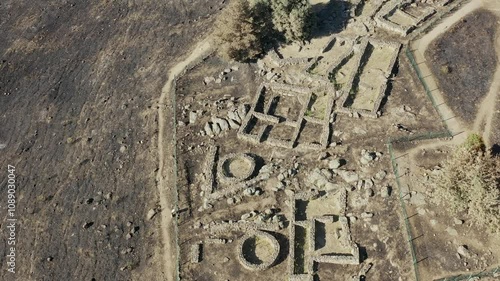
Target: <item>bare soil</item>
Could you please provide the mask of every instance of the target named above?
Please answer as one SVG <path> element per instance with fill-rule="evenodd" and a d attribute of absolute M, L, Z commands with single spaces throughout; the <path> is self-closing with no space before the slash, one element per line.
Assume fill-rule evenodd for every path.
<path fill-rule="evenodd" d="M 498 18 L 492 12 L 481 9 L 466 16 L 449 31 L 442 35 L 431 44 L 425 55 L 443 93 L 447 103 L 457 116 L 469 124 L 473 123 L 479 105 L 488 92 L 498 60 L 495 47 L 495 42 Z"/>
<path fill-rule="evenodd" d="M 3 1 L 0 5 L 0 113 L 0 142 L 7 144 L 1 152 L 0 160 L 2 185 L 6 180 L 6 168 L 8 164 L 16 166 L 18 206 L 17 253 L 18 263 L 15 277 L 3 269 L 0 275 L 0 280 L 52 280 L 165 280 L 167 273 L 163 272 L 163 259 L 161 231 L 157 214 L 151 221 L 145 220 L 148 210 L 155 207 L 159 201 L 155 178 L 158 167 L 157 134 L 157 101 L 167 77 L 166 70 L 185 54 L 204 32 L 221 6 L 221 1 L 200 0 L 188 4 L 178 0 L 161 3 L 154 1 L 141 1 L 137 3 L 118 1 Z M 0 261 L 5 265 L 6 243 L 0 243 Z M 0 238 L 5 241 L 7 233 L 2 231 Z"/>

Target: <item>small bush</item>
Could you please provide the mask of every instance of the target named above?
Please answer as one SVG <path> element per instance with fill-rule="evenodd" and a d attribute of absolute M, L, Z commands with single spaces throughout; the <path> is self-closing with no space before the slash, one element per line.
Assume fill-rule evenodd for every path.
<path fill-rule="evenodd" d="M 439 173 L 431 178 L 436 188 L 433 190 L 433 196 L 436 202 L 449 205 L 454 213 L 461 212 L 467 212 L 477 225 L 488 228 L 495 232 L 500 232 L 500 158 L 491 155 L 485 152 L 483 139 L 477 134 L 471 134 L 467 138 L 463 145 L 457 147 L 449 159 L 447 159 Z"/>

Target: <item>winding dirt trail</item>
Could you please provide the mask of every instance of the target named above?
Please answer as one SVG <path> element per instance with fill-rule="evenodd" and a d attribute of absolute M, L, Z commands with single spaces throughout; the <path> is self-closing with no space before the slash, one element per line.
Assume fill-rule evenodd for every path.
<path fill-rule="evenodd" d="M 490 90 L 478 109 L 473 128 L 466 127 L 461 121 L 454 117 L 452 110 L 445 104 L 443 95 L 439 90 L 430 69 L 426 64 L 424 55 L 431 42 L 435 40 L 463 18 L 478 9 L 483 8 L 493 12 L 500 18 L 500 11 L 497 0 L 473 0 L 463 6 L 453 14 L 446 18 L 428 33 L 421 38 L 411 43 L 411 46 L 414 51 L 417 63 L 421 64 L 421 69 L 425 76 L 426 83 L 432 88 L 436 88 L 431 92 L 439 105 L 439 110 L 446 120 L 444 121 L 454 136 L 451 140 L 434 141 L 431 143 L 424 143 L 407 151 L 412 160 L 414 155 L 423 149 L 429 149 L 438 148 L 445 145 L 455 145 L 464 141 L 468 134 L 472 132 L 483 133 L 483 137 L 487 145 L 490 145 L 489 140 L 492 128 L 492 122 L 500 88 L 500 62 L 499 60 Z M 497 35 L 496 44 L 497 57 L 500 59 L 500 31 Z"/>
<path fill-rule="evenodd" d="M 161 214 L 161 228 L 163 247 L 163 275 L 166 281 L 176 281 L 178 272 L 177 257 L 178 254 L 176 242 L 176 221 L 172 216 L 170 211 L 176 209 L 176 198 L 177 194 L 176 187 L 177 176 L 176 161 L 176 146 L 175 93 L 174 89 L 175 85 L 174 81 L 192 62 L 207 54 L 211 48 L 208 40 L 204 40 L 199 43 L 188 57 L 170 69 L 168 73 L 168 79 L 162 89 L 161 95 L 159 99 L 158 115 L 158 146 L 159 168 L 157 174 L 157 186 L 160 198 Z"/>
<path fill-rule="evenodd" d="M 500 87 L 500 30 L 497 30 L 495 46 L 497 55 L 497 67 L 491 84 L 490 89 L 487 95 L 482 102 L 478 110 L 478 114 L 474 123 L 474 131 L 479 132 L 483 131 L 483 138 L 487 146 L 491 146 L 490 140 L 491 136 L 493 119 L 495 112 L 496 104 L 500 101 L 499 97 Z M 484 0 L 484 8 L 496 14 L 500 23 L 500 9 L 497 1 L 489 0 Z"/>

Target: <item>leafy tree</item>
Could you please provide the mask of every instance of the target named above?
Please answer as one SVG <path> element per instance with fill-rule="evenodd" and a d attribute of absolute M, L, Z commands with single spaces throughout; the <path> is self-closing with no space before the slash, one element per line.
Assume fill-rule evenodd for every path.
<path fill-rule="evenodd" d="M 254 14 L 247 0 L 232 0 L 218 18 L 214 32 L 216 43 L 219 47 L 220 54 L 227 59 L 233 59 L 237 61 L 247 61 L 255 58 L 262 53 L 262 45 L 258 27 L 254 19 Z"/>
<path fill-rule="evenodd" d="M 458 147 L 447 161 L 443 164 L 443 168 L 431 179 L 436 187 L 433 193 L 435 201 L 440 202 L 447 202 L 455 213 L 465 211 L 478 225 L 488 227 L 494 231 L 500 232 L 500 159 L 486 152 L 483 140 L 480 136 L 473 134 L 468 136 L 464 144 Z"/>
<path fill-rule="evenodd" d="M 272 0 L 270 1 L 273 14 L 273 22 L 276 30 L 282 33 L 287 41 L 301 41 L 309 39 L 316 21 L 310 4 L 308 0 Z"/>

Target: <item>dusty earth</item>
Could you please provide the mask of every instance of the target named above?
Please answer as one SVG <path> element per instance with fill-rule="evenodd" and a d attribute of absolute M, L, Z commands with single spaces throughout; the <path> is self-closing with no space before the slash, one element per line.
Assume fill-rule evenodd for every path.
<path fill-rule="evenodd" d="M 233 240 L 244 234 L 208 235 L 203 227 L 214 221 L 238 220 L 249 211 L 273 208 L 280 214 L 290 215 L 286 192 L 272 190 L 278 182 L 274 178 L 262 187 L 260 198 L 244 197 L 234 206 L 223 200 L 206 209 L 201 208 L 199 177 L 206 155 L 206 146 L 219 145 L 219 155 L 235 152 L 253 152 L 259 169 L 266 164 L 277 163 L 280 171 L 293 168 L 301 179 L 316 167 L 328 167 L 330 158 L 341 157 L 347 161 L 343 169 L 356 170 L 363 147 L 380 153 L 379 160 L 361 169 L 361 175 L 368 178 L 382 170 L 390 172 L 391 163 L 387 149 L 388 136 L 395 138 L 445 129 L 443 123 L 428 99 L 406 56 L 401 52 L 388 85 L 387 96 L 381 104 L 382 117 L 375 119 L 336 116 L 332 140 L 339 144 L 314 153 L 293 152 L 239 141 L 234 130 L 227 131 L 220 140 L 197 135 L 211 114 L 222 114 L 235 106 L 252 103 L 258 85 L 267 78 L 259 75 L 257 65 L 226 63 L 213 54 L 192 69 L 187 65 L 209 54 L 211 47 L 205 33 L 225 1 L 197 0 L 189 2 L 175 0 L 168 3 L 92 1 L 84 3 L 51 1 L 42 3 L 8 1 L 0 4 L 0 117 L 1 184 L 7 183 L 7 165 L 15 165 L 17 180 L 17 272 L 15 276 L 3 270 L 0 276 L 3 280 L 174 280 L 178 266 L 182 280 L 282 280 L 288 269 L 289 232 L 286 228 L 273 232 L 282 249 L 274 267 L 258 274 L 240 269 Z M 455 218 L 425 198 L 426 187 L 413 188 L 413 183 L 422 181 L 423 171 L 439 163 L 450 145 L 458 142 L 463 134 L 451 140 L 444 139 L 427 142 L 407 142 L 396 146 L 398 168 L 404 172 L 403 187 L 420 194 L 407 201 L 421 277 L 425 280 L 465 272 L 477 272 L 498 265 L 498 238 L 479 231 L 464 217 L 464 224 L 449 225 Z M 373 263 L 367 278 L 374 280 L 413 280 L 414 273 L 395 178 L 390 174 L 375 184 L 373 197 L 363 190 L 355 190 L 347 197 L 352 236 L 360 248 L 362 264 Z M 485 114 L 463 118 L 483 131 L 492 144 L 499 144 L 500 109 L 487 102 Z M 341 12 L 334 18 L 328 18 L 329 11 L 337 8 L 325 1 L 316 1 L 315 11 L 323 14 L 323 28 L 317 37 L 337 32 L 347 25 L 348 14 Z M 494 41 L 492 32 L 478 31 L 469 25 L 484 18 L 473 15 L 453 31 L 475 47 L 484 38 Z M 330 280 L 332 275 L 345 280 L 358 273 L 361 266 L 321 264 L 315 271 L 319 280 Z M 226 244 L 204 244 L 200 264 L 191 263 L 191 245 L 202 240 L 222 237 L 232 241 Z M 451 55 L 488 65 L 486 73 L 476 72 L 478 80 L 494 76 L 493 66 L 458 46 Z M 478 102 L 498 99 L 493 85 L 488 82 L 472 98 Z M 467 242 L 476 259 L 456 257 L 456 246 Z M 230 71 L 220 83 L 204 83 L 204 76 L 216 76 L 229 67 L 237 67 L 238 71 Z M 376 5 L 371 3 L 356 9 L 356 15 L 375 12 Z M 204 112 L 194 125 L 189 122 L 189 112 L 195 110 Z M 390 197 L 382 199 L 380 187 L 390 185 L 393 191 Z M 6 266 L 7 243 L 0 245 L 0 261 Z M 352 220 L 366 210 L 375 213 L 372 219 Z M 452 65 L 448 75 L 459 74 L 463 66 Z M 149 221 L 147 217 L 151 209 L 162 210 Z M 339 2 L 341 9 L 351 9 L 349 2 Z M 440 40 L 454 40 L 458 37 L 445 34 Z M 371 28 L 360 26 L 364 33 L 374 33 Z M 495 8 L 494 2 L 484 0 L 488 8 Z M 471 128 L 457 124 L 465 133 Z M 6 216 L 5 205 L 1 203 L 2 216 Z M 462 112 L 476 114 L 472 107 Z M 406 130 L 399 130 L 395 124 L 403 125 Z M 423 149 L 431 156 L 423 157 Z M 174 76 L 181 76 L 175 85 Z M 6 233 L 0 235 L 5 242 Z"/>
<path fill-rule="evenodd" d="M 163 240 L 159 214 L 151 220 L 146 219 L 148 211 L 160 204 L 156 179 L 158 168 L 158 100 L 168 76 L 166 71 L 185 55 L 205 32 L 222 5 L 221 1 L 175 1 L 161 3 L 154 1 L 1 1 L 0 6 L 0 143 L 4 144 L 0 150 L 1 184 L 7 184 L 7 164 L 16 166 L 17 186 L 17 263 L 15 276 L 2 269 L 0 276 L 1 280 L 168 280 L 173 271 L 164 271 Z M 0 260 L 4 269 L 7 243 L 0 243 Z M 2 219 L 6 216 L 4 189 L 2 189 Z M 2 231 L 0 237 L 5 242 L 6 232 Z"/>

